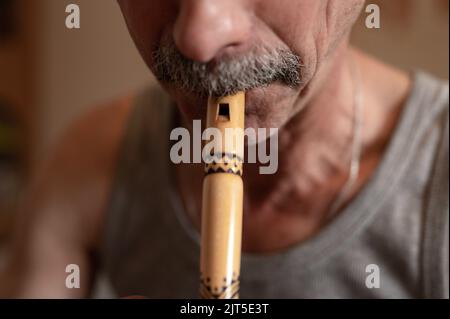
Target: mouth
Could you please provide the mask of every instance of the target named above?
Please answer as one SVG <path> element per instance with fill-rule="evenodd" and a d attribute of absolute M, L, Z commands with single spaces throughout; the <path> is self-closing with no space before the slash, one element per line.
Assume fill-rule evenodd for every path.
<path fill-rule="evenodd" d="M 256 102 L 257 101 L 261 102 L 268 93 L 271 85 L 269 85 L 262 87 L 257 87 L 245 90 L 245 116 L 253 116 L 258 114 L 261 104 Z M 208 96 L 197 96 L 190 94 L 195 101 L 196 107 L 191 107 L 194 106 L 190 103 L 181 108 L 184 110 L 193 110 L 197 109 L 197 113 L 206 115 L 208 100 Z M 233 92 L 228 95 L 236 94 L 238 92 Z M 189 97 L 187 101 L 192 100 Z M 189 111 L 186 113 L 190 113 Z"/>
<path fill-rule="evenodd" d="M 276 116 L 284 111 L 282 109 L 289 105 L 289 99 L 295 99 L 304 89 L 303 85 L 295 89 L 278 82 L 275 82 L 269 85 L 256 87 L 245 91 L 245 109 L 246 127 L 256 127 L 265 122 L 271 121 L 271 117 Z M 190 121 L 194 119 L 199 119 L 203 121 L 206 119 L 208 97 L 204 96 L 199 96 L 185 91 L 178 87 L 176 88 L 172 86 L 170 90 L 175 98 L 180 110 L 186 117 Z"/>

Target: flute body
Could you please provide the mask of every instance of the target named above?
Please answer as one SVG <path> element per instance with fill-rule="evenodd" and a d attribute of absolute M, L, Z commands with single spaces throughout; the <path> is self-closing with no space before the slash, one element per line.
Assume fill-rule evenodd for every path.
<path fill-rule="evenodd" d="M 209 98 L 207 113 L 207 128 L 215 128 L 221 132 L 220 139 L 215 139 L 209 143 L 213 148 L 209 155 L 209 160 L 205 166 L 205 177 L 203 183 L 201 240 L 200 273 L 200 297 L 207 299 L 239 299 L 239 283 L 241 252 L 242 224 L 243 210 L 243 190 L 242 171 L 244 143 L 245 94 L 242 92 L 235 95 L 218 98 Z"/>

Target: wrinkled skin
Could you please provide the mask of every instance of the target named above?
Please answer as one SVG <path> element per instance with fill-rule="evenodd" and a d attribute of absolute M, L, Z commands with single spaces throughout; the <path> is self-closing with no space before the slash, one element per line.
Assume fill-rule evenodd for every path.
<path fill-rule="evenodd" d="M 283 0 L 279 1 L 265 0 L 241 0 L 237 1 L 223 0 L 185 0 L 181 1 L 153 0 L 118 0 L 132 36 L 145 61 L 151 69 L 153 64 L 152 53 L 158 46 L 164 37 L 171 37 L 182 54 L 195 61 L 208 62 L 220 59 L 224 56 L 235 56 L 244 55 L 255 46 L 264 45 L 273 48 L 289 49 L 300 57 L 304 66 L 302 69 L 303 83 L 300 87 L 292 88 L 276 83 L 264 88 L 254 89 L 247 93 L 246 124 L 251 127 L 281 127 L 303 108 L 320 87 L 330 70 L 329 66 L 342 44 L 347 42 L 349 32 L 363 5 L 364 0 Z M 205 101 L 189 94 L 172 85 L 162 83 L 189 120 L 203 118 L 205 111 Z"/>

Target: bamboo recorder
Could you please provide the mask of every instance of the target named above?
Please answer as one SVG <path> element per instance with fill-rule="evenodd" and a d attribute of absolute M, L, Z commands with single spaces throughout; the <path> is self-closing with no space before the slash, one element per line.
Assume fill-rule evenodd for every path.
<path fill-rule="evenodd" d="M 208 101 L 206 127 L 215 128 L 221 132 L 221 139 L 211 139 L 208 144 L 213 146 L 205 165 L 205 175 L 203 183 L 200 270 L 200 296 L 205 299 L 239 299 L 239 283 L 241 252 L 242 224 L 243 210 L 243 183 L 242 179 L 244 151 L 244 142 L 245 92 L 240 92 L 235 95 L 217 98 L 210 97 Z"/>

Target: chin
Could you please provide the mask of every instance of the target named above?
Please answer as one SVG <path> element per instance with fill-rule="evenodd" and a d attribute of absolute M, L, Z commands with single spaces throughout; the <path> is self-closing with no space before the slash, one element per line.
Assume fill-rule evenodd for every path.
<path fill-rule="evenodd" d="M 298 91 L 281 85 L 273 84 L 264 88 L 258 88 L 251 90 L 246 93 L 246 127 L 255 128 L 253 129 L 263 128 L 267 129 L 274 128 L 280 129 L 288 122 L 295 112 L 296 101 L 299 93 Z"/>

